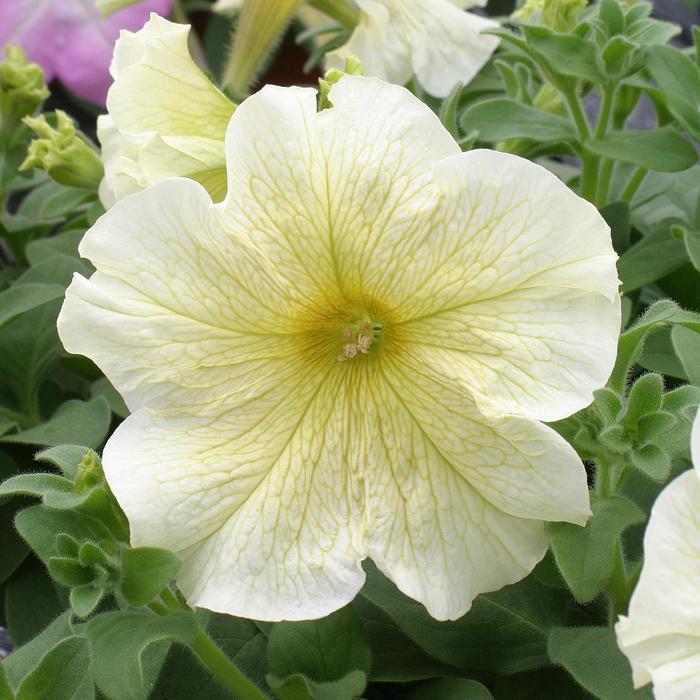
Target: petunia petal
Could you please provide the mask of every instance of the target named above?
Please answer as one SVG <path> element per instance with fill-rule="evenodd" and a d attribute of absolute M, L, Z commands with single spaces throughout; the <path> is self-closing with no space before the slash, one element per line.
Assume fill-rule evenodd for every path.
<path fill-rule="evenodd" d="M 426 374 L 426 369 L 410 362 L 403 366 L 390 362 L 381 380 L 371 383 L 367 394 L 372 397 L 374 409 L 367 410 L 368 431 L 376 456 L 366 477 L 367 505 L 367 533 L 369 554 L 402 591 L 423 603 L 436 619 L 455 619 L 468 611 L 475 596 L 526 577 L 547 550 L 542 520 L 566 520 L 582 524 L 590 514 L 585 468 L 571 447 L 553 431 L 533 421 L 510 416 L 491 423 L 482 416 L 467 396 Z"/>
<path fill-rule="evenodd" d="M 171 176 L 188 176 L 204 184 L 212 195 L 221 200 L 225 191 L 225 165 L 222 145 L 226 128 L 235 107 L 212 83 L 196 65 L 190 55 L 187 42 L 190 26 L 173 23 L 154 14 L 142 29 L 135 33 L 123 32 L 115 47 L 114 57 L 110 69 L 115 79 L 107 98 L 107 106 L 111 122 L 110 130 L 102 128 L 100 132 L 106 163 L 105 189 L 117 200 L 131 192 L 118 180 L 124 173 L 133 179 L 133 162 L 137 164 L 139 189 Z"/>
<path fill-rule="evenodd" d="M 374 247 L 383 246 L 387 256 L 394 250 L 395 240 L 405 235 L 416 223 L 416 210 L 424 205 L 432 161 L 459 152 L 459 148 L 434 114 L 407 91 L 375 79 L 347 76 L 331 89 L 330 98 L 336 107 L 317 114 L 315 90 L 267 86 L 239 106 L 227 131 L 227 158 L 229 173 L 227 207 L 251 229 L 253 239 L 281 269 L 287 271 L 289 281 L 311 299 L 332 288 L 345 297 L 371 296 L 387 274 L 371 258 L 381 256 Z M 374 106 L 370 115 L 364 107 L 367 103 Z M 365 271 L 376 276 L 365 281 Z"/>
<path fill-rule="evenodd" d="M 402 323 L 422 356 L 433 358 L 442 370 L 464 384 L 475 396 L 482 409 L 492 414 L 517 413 L 541 420 L 561 419 L 591 403 L 593 390 L 604 384 L 614 364 L 620 323 L 620 308 L 613 250 L 609 229 L 594 207 L 574 194 L 551 173 L 528 161 L 494 151 L 473 151 L 438 162 L 434 167 L 441 194 L 439 205 L 427 212 L 421 240 L 403 244 L 402 253 L 411 253 L 413 266 L 402 266 L 385 280 L 385 292 L 395 300 L 392 305 L 401 309 Z M 375 261 L 380 268 L 386 261 L 384 256 Z"/>
<path fill-rule="evenodd" d="M 655 502 L 644 540 L 645 559 L 641 575 L 631 600 L 628 616 L 619 618 L 616 628 L 619 646 L 632 663 L 636 687 L 652 681 L 656 700 L 685 700 L 700 696 L 700 484 L 696 470 L 690 470 L 668 485 Z"/>
<path fill-rule="evenodd" d="M 346 458 L 353 436 L 339 428 L 354 421 L 351 405 L 339 400 L 344 376 L 333 363 L 325 373 L 296 370 L 266 378 L 255 391 L 240 392 L 237 405 L 210 419 L 156 415 L 143 409 L 127 419 L 110 440 L 104 454 L 104 468 L 111 487 L 129 519 L 133 544 L 167 547 L 178 552 L 185 561 L 177 581 L 192 605 L 263 620 L 319 618 L 350 602 L 364 581 L 358 548 L 359 501 Z"/>
<path fill-rule="evenodd" d="M 132 410 L 144 406 L 190 405 L 193 410 L 203 410 L 210 403 L 215 409 L 246 375 L 267 362 L 283 364 L 299 350 L 299 326 L 292 322 L 300 306 L 280 286 L 265 260 L 242 238 L 200 185 L 186 179 L 172 179 L 119 202 L 86 234 L 79 251 L 100 269 L 88 281 L 76 274 L 57 322 L 61 338 L 67 350 L 90 355 L 113 382 Z"/>
<path fill-rule="evenodd" d="M 353 32 L 349 41 L 338 51 L 329 55 L 329 64 L 339 66 L 348 54 L 358 55 L 362 61 L 367 75 L 379 77 L 390 82 L 404 84 L 415 74 L 422 86 L 436 97 L 446 97 L 458 83 L 468 83 L 485 64 L 500 42 L 496 37 L 479 34 L 485 29 L 497 27 L 497 22 L 462 11 L 448 0 L 432 0 L 426 3 L 419 0 L 356 0 L 362 12 L 360 22 Z"/>

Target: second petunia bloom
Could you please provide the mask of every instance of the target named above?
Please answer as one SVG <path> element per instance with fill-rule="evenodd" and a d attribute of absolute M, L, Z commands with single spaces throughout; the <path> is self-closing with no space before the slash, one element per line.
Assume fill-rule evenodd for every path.
<path fill-rule="evenodd" d="M 636 688 L 652 682 L 656 700 L 689 700 L 700 696 L 700 412 L 695 418 L 691 438 L 691 452 L 694 468 L 679 476 L 663 490 L 654 504 L 644 539 L 644 562 L 639 581 L 631 598 L 628 615 L 620 617 L 616 625 L 618 644 L 631 663 Z"/>
<path fill-rule="evenodd" d="M 98 270 L 89 280 L 76 275 L 59 318 L 59 332 L 68 351 L 90 356 L 120 391 L 132 412 L 104 448 L 104 468 L 111 487 L 129 519 L 133 544 L 159 546 L 178 551 L 184 562 L 177 581 L 192 605 L 263 620 L 320 618 L 351 601 L 365 580 L 360 562 L 368 556 L 407 594 L 422 602 L 436 619 L 454 619 L 467 612 L 474 597 L 527 576 L 547 550 L 543 521 L 585 522 L 590 513 L 585 469 L 572 447 L 540 421 L 558 420 L 587 405 L 613 368 L 620 318 L 618 284 L 609 229 L 596 210 L 543 168 L 513 156 L 490 151 L 463 153 L 430 109 L 404 89 L 372 78 L 343 77 L 330 91 L 331 108 L 317 113 L 315 89 L 266 87 L 236 109 L 227 131 L 228 194 L 217 206 L 199 183 L 170 179 L 118 202 L 85 236 L 80 251 Z"/>

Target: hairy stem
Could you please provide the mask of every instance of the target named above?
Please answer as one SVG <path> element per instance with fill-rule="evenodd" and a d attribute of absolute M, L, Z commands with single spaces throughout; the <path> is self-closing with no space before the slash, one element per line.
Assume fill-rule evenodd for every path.
<path fill-rule="evenodd" d="M 189 645 L 209 672 L 225 687 L 232 692 L 233 696 L 242 700 L 268 700 L 266 694 L 244 675 L 204 631 L 200 631 Z"/>

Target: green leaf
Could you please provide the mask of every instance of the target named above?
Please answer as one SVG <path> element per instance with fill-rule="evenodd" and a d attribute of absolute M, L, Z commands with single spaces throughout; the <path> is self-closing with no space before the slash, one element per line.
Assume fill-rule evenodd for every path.
<path fill-rule="evenodd" d="M 586 148 L 597 155 L 631 163 L 652 170 L 663 172 L 676 172 L 685 170 L 693 166 L 698 160 L 698 155 L 693 146 L 671 127 L 666 127 L 645 131 L 612 131 L 604 140 L 594 140 L 587 143 Z"/>
<path fill-rule="evenodd" d="M 480 135 L 480 140 L 495 142 L 513 138 L 528 138 L 544 143 L 563 141 L 575 141 L 577 137 L 574 128 L 567 119 L 538 109 L 507 98 L 495 98 L 478 102 L 467 109 L 462 115 L 461 125 L 465 133 L 476 129 Z"/>
<path fill-rule="evenodd" d="M 28 551 L 27 547 L 16 531 L 13 523 L 17 506 L 11 502 L 5 503 L 0 495 L 0 584 L 9 578 L 21 564 Z M 11 458 L 0 450 L 0 479 L 4 479 L 17 471 L 17 466 Z"/>
<path fill-rule="evenodd" d="M 142 607 L 151 602 L 177 573 L 181 565 L 181 559 L 175 554 L 166 550 L 149 547 L 133 548 L 125 547 L 121 550 L 122 576 L 120 584 L 122 594 L 127 602 L 134 607 Z"/>
<path fill-rule="evenodd" d="M 656 281 L 677 269 L 687 261 L 687 252 L 683 243 L 674 236 L 668 226 L 660 226 L 653 231 L 623 253 L 618 263 L 618 272 L 623 285 L 623 292 L 627 294 L 646 285 Z"/>
<path fill-rule="evenodd" d="M 31 241 L 26 246 L 25 253 L 30 265 L 36 265 L 41 262 L 59 254 L 75 258 L 79 258 L 78 246 L 85 233 L 85 228 L 82 227 L 74 230 L 69 230 L 54 236 Z"/>
<path fill-rule="evenodd" d="M 6 624 L 16 645 L 21 647 L 29 642 L 52 622 L 65 608 L 65 602 L 56 585 L 49 576 L 44 565 L 33 556 L 29 556 L 7 582 L 5 589 L 5 606 Z"/>
<path fill-rule="evenodd" d="M 611 36 L 622 33 L 625 27 L 625 18 L 621 7 L 617 0 L 601 0 L 599 7 L 599 11 L 598 15 L 600 19 L 606 27 L 608 34 Z"/>
<path fill-rule="evenodd" d="M 676 236 L 683 240 L 689 259 L 696 270 L 700 271 L 700 231 L 694 230 L 689 230 L 683 227 L 678 226 L 673 229 L 674 235 L 681 234 Z"/>
<path fill-rule="evenodd" d="M 48 560 L 48 569 L 51 576 L 59 583 L 68 587 L 84 585 L 93 581 L 94 575 L 90 569 L 80 564 L 77 560 L 65 557 L 50 557 Z"/>
<path fill-rule="evenodd" d="M 3 664 L 0 662 L 0 700 L 14 700 L 14 695 L 7 679 Z"/>
<path fill-rule="evenodd" d="M 87 635 L 91 643 L 93 655 L 93 670 L 96 684 L 106 696 L 123 700 L 141 700 L 144 696 L 144 681 L 142 657 L 147 647 L 161 640 L 174 640 L 184 644 L 190 643 L 197 633 L 198 628 L 194 615 L 188 612 L 179 612 L 163 617 L 139 613 L 117 612 L 102 614 L 90 620 L 86 626 Z"/>
<path fill-rule="evenodd" d="M 604 499 L 594 500 L 591 505 L 593 514 L 584 528 L 567 523 L 547 523 L 547 530 L 556 561 L 563 576 L 576 600 L 583 603 L 593 600 L 606 584 L 613 570 L 615 550 L 618 538 L 629 527 L 644 520 L 644 513 L 631 501 L 621 496 L 614 496 Z"/>
<path fill-rule="evenodd" d="M 50 463 L 59 468 L 64 475 L 72 481 L 75 481 L 77 474 L 77 467 L 83 459 L 90 448 L 80 445 L 60 445 L 40 452 L 35 455 L 35 460 Z"/>
<path fill-rule="evenodd" d="M 299 622 L 280 622 L 274 626 L 269 637 L 268 654 L 268 666 L 270 674 L 279 679 L 299 674 L 318 683 L 335 683 L 360 670 L 365 680 L 371 668 L 371 654 L 366 633 L 358 615 L 351 606 L 347 606 L 323 619 Z M 342 696 L 350 700 L 364 690 L 364 685 L 352 695 Z M 352 675 L 353 683 L 359 677 Z"/>
<path fill-rule="evenodd" d="M 609 75 L 617 77 L 623 75 L 630 66 L 630 59 L 634 57 L 634 52 L 638 45 L 622 36 L 614 36 L 603 49 L 602 56 L 606 71 Z"/>
<path fill-rule="evenodd" d="M 100 396 L 104 397 L 107 401 L 113 413 L 121 418 L 126 418 L 130 413 L 122 397 L 106 378 L 102 377 L 91 384 L 90 389 L 90 393 L 92 397 Z"/>
<path fill-rule="evenodd" d="M 637 441 L 639 445 L 644 445 L 666 434 L 676 426 L 677 421 L 673 414 L 663 411 L 659 411 L 644 416 L 638 421 L 637 430 Z"/>
<path fill-rule="evenodd" d="M 570 597 L 566 592 L 544 587 L 532 577 L 493 593 L 477 597 L 471 610 L 459 620 L 452 622 L 439 622 L 431 617 L 422 605 L 400 593 L 393 584 L 380 574 L 372 564 L 365 561 L 364 566 L 368 576 L 361 594 L 384 611 L 404 634 L 433 657 L 445 663 L 461 668 L 499 673 L 514 673 L 542 667 L 549 663 L 546 651 L 547 635 L 552 626 L 561 625 L 567 614 Z"/>
<path fill-rule="evenodd" d="M 280 700 L 353 700 L 361 695 L 366 685 L 366 675 L 361 671 L 352 671 L 342 678 L 331 682 L 316 682 L 299 673 L 284 679 L 278 678 L 271 674 L 267 676 L 268 683 Z"/>
<path fill-rule="evenodd" d="M 65 478 L 54 474 L 44 473 L 23 473 L 15 476 L 0 484 L 0 496 L 18 494 L 34 496 L 43 498 L 50 497 L 54 492 L 60 495 L 71 494 L 73 491 L 73 483 L 69 480 Z"/>
<path fill-rule="evenodd" d="M 56 546 L 56 538 L 59 533 L 66 533 L 79 542 L 90 540 L 98 542 L 112 540 L 112 536 L 108 528 L 97 519 L 87 514 L 76 511 L 63 511 L 50 509 L 42 505 L 36 505 L 25 509 L 18 513 L 15 523 L 20 534 L 43 561 L 47 564 L 49 558 L 58 554 Z"/>
<path fill-rule="evenodd" d="M 669 476 L 671 467 L 671 461 L 670 457 L 666 451 L 653 443 L 631 452 L 631 461 L 637 468 L 654 481 L 663 482 L 667 480 Z"/>
<path fill-rule="evenodd" d="M 0 441 L 15 443 L 48 446 L 55 446 L 66 443 L 81 443 L 91 447 L 97 447 L 102 444 L 108 432 L 111 420 L 111 412 L 107 401 L 102 397 L 97 397 L 85 402 L 78 400 L 70 400 L 61 405 L 51 418 L 45 423 L 18 433 L 0 437 Z"/>
<path fill-rule="evenodd" d="M 627 409 L 622 422 L 631 429 L 635 428 L 639 419 L 644 415 L 658 411 L 662 404 L 664 389 L 664 383 L 661 375 L 654 373 L 648 373 L 636 380 L 629 393 L 627 400 Z"/>
<path fill-rule="evenodd" d="M 681 51 L 671 46 L 655 46 L 649 48 L 647 53 L 646 66 L 664 94 L 668 108 L 674 116 L 680 123 L 696 140 L 700 140 L 700 71 L 695 63 Z"/>
<path fill-rule="evenodd" d="M 610 227 L 614 249 L 620 256 L 630 247 L 631 221 L 631 213 L 629 204 L 626 202 L 613 202 L 600 210 L 601 214 Z"/>
<path fill-rule="evenodd" d="M 443 100 L 440 107 L 439 119 L 455 140 L 459 140 L 460 134 L 457 119 L 457 113 L 459 106 L 463 85 L 459 82 L 452 90 L 449 96 Z"/>
<path fill-rule="evenodd" d="M 598 64 L 596 47 L 592 42 L 579 36 L 571 34 L 548 34 L 540 36 L 533 36 L 529 38 L 529 45 L 539 53 L 554 72 L 590 81 L 594 83 L 602 83 L 605 78 Z M 527 27 L 523 28 L 527 34 Z"/>
<path fill-rule="evenodd" d="M 621 335 L 618 345 L 617 360 L 609 381 L 609 386 L 619 392 L 624 390 L 627 376 L 632 364 L 638 359 L 642 351 L 646 337 L 651 333 L 679 324 L 700 331 L 700 315 L 690 312 L 683 311 L 677 304 L 669 300 L 661 300 L 649 307 L 644 315 L 631 327 Z"/>
<path fill-rule="evenodd" d="M 602 416 L 605 422 L 611 422 L 615 421 L 622 411 L 623 406 L 622 399 L 619 394 L 610 389 L 605 388 L 594 391 L 595 405 Z"/>
<path fill-rule="evenodd" d="M 629 663 L 618 647 L 613 629 L 609 627 L 584 627 L 582 628 L 559 628 L 551 631 L 548 646 L 549 653 L 553 662 L 562 666 L 585 688 L 600 700 L 651 700 L 652 694 L 649 686 L 634 691 Z"/>
<path fill-rule="evenodd" d="M 624 454 L 632 447 L 633 443 L 632 439 L 623 426 L 617 425 L 613 425 L 600 432 L 598 437 L 601 443 L 608 449 L 616 454 Z"/>
<path fill-rule="evenodd" d="M 82 617 L 86 617 L 91 614 L 100 602 L 105 593 L 104 589 L 98 585 L 90 584 L 76 587 L 71 589 L 69 598 L 71 607 L 77 616 Z"/>
<path fill-rule="evenodd" d="M 44 658 L 58 645 L 64 640 L 74 636 L 70 626 L 70 613 L 66 612 L 55 619 L 32 640 L 16 649 L 3 663 L 10 686 L 16 693 L 25 678 L 29 676 L 41 663 Z"/>
<path fill-rule="evenodd" d="M 456 674 L 456 669 L 433 658 L 401 631 L 386 613 L 363 596 L 357 596 L 352 604 L 360 616 L 366 631 L 371 649 L 372 661 L 369 681 L 406 682 Z"/>
<path fill-rule="evenodd" d="M 672 329 L 671 335 L 672 343 L 676 353 L 682 364 L 682 365 L 691 384 L 700 385 L 700 333 L 681 326 L 677 326 Z"/>
<path fill-rule="evenodd" d="M 649 46 L 658 44 L 663 45 L 667 44 L 669 40 L 681 33 L 681 28 L 679 25 L 654 19 L 642 19 L 633 23 L 627 27 L 625 33 L 627 37 L 643 45 Z"/>
<path fill-rule="evenodd" d="M 16 280 L 15 286 L 25 286 L 29 284 L 42 284 L 59 285 L 65 288 L 71 283 L 74 273 L 80 273 L 84 275 L 89 275 L 90 271 L 86 264 L 77 258 L 61 254 L 58 254 L 46 259 L 31 267 Z"/>
<path fill-rule="evenodd" d="M 406 700 L 493 700 L 493 696 L 485 686 L 476 681 L 459 678 L 439 678 L 421 684 L 409 689 L 405 696 Z"/>
<path fill-rule="evenodd" d="M 0 328 L 25 312 L 57 299 L 62 299 L 66 289 L 60 285 L 52 284 L 27 283 L 22 285 L 15 285 L 0 293 Z"/>
<path fill-rule="evenodd" d="M 89 673 L 90 661 L 90 646 L 87 639 L 73 635 L 61 641 L 43 657 L 39 665 L 22 682 L 16 696 L 16 700 L 90 700 L 95 697 L 93 683 Z"/>

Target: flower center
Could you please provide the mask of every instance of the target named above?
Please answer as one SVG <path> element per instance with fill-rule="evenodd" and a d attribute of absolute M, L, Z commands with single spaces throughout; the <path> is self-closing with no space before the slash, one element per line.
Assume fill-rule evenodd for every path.
<path fill-rule="evenodd" d="M 381 340 L 383 328 L 382 324 L 374 322 L 370 319 L 362 319 L 362 320 L 343 329 L 341 335 L 342 351 L 337 358 L 339 362 L 344 362 L 355 358 L 361 355 L 368 355 L 371 351 Z"/>

